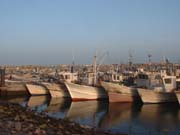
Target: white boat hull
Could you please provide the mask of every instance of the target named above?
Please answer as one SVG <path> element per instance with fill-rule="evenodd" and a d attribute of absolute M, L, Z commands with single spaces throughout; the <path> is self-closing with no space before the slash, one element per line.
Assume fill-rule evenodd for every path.
<path fill-rule="evenodd" d="M 109 102 L 129 102 L 140 101 L 140 98 L 136 88 L 130 87 L 125 86 L 113 83 L 107 82 L 103 82 L 102 80 L 101 85 L 101 86 L 105 88 L 105 89 L 108 93 L 109 97 Z"/>
<path fill-rule="evenodd" d="M 40 85 L 28 84 L 26 84 L 26 86 L 28 90 L 28 92 L 31 93 L 29 94 L 34 96 L 35 95 L 45 95 L 49 94 L 49 91 L 44 87 Z"/>
<path fill-rule="evenodd" d="M 65 84 L 70 94 L 73 101 L 79 101 L 88 100 L 92 100 L 103 99 L 108 98 L 108 96 L 105 90 L 102 88 L 95 87 L 89 86 L 80 85 L 72 83 L 68 83 L 66 82 Z"/>
<path fill-rule="evenodd" d="M 64 88 L 61 84 L 47 83 L 43 83 L 44 86 L 48 89 L 51 96 L 53 98 L 67 97 L 71 97 L 70 96 L 66 87 L 64 85 Z"/>
<path fill-rule="evenodd" d="M 153 90 L 139 89 L 138 88 L 139 95 L 140 95 L 143 102 L 144 103 L 162 103 L 173 102 L 177 102 L 177 100 L 176 96 L 174 92 L 157 92 Z"/>
<path fill-rule="evenodd" d="M 102 80 L 101 85 L 109 92 L 115 92 L 125 94 L 130 94 L 132 96 L 138 96 L 137 88 L 131 87 L 126 86 L 117 84 L 115 83 L 107 82 L 103 82 Z"/>
<path fill-rule="evenodd" d="M 180 103 L 180 91 L 176 91 L 175 94 L 176 92 L 176 96 L 178 100 L 179 105 Z"/>

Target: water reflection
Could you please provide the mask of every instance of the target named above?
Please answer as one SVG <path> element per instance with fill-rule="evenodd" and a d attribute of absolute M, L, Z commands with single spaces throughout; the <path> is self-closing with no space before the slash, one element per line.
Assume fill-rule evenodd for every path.
<path fill-rule="evenodd" d="M 132 111 L 131 112 L 132 104 L 130 103 L 126 103 L 122 104 L 116 103 L 111 103 L 110 105 L 109 103 L 109 108 L 104 117 L 102 118 L 100 123 L 100 127 L 106 129 L 106 128 L 110 128 L 120 123 L 123 123 L 130 120 L 131 119 Z"/>
<path fill-rule="evenodd" d="M 49 117 L 50 116 L 58 119 L 59 118 L 63 118 L 65 117 L 68 110 L 71 104 L 71 100 L 68 98 L 51 98 L 50 103 L 49 101 L 49 106 L 47 107 L 45 111 L 48 112 Z"/>
<path fill-rule="evenodd" d="M 6 97 L 1 97 L 1 99 L 0 97 L 1 101 L 6 101 L 6 102 L 18 104 L 23 103 L 28 101 L 28 97 L 24 96 L 14 97 L 16 96 L 4 96 Z"/>
<path fill-rule="evenodd" d="M 138 118 L 140 122 L 141 126 L 142 124 L 144 128 L 149 129 L 149 132 L 151 132 L 155 134 L 170 134 L 174 135 L 176 133 L 172 133 L 176 130 L 178 131 L 179 130 L 179 134 L 180 134 L 180 130 L 178 128 L 180 126 L 179 123 L 179 117 L 178 119 L 179 112 L 179 105 L 175 103 L 171 104 L 154 104 L 144 105 L 142 106 L 140 114 Z"/>
<path fill-rule="evenodd" d="M 130 135 L 167 135 L 165 134 L 172 135 L 180 135 L 180 109 L 179 105 L 175 103 L 171 104 L 153 104 L 143 105 L 124 103 L 109 103 L 106 101 L 92 101 L 76 102 L 72 102 L 67 98 L 50 98 L 46 96 L 33 96 L 28 98 L 26 97 L 7 97 L 1 98 L 1 100 L 13 103 L 18 103 L 25 107 L 31 108 L 34 111 L 39 112 L 43 112 L 51 117 L 58 118 L 68 118 L 81 124 L 83 124 L 98 128 L 102 130 L 109 130 L 113 132 L 129 134 Z"/>
<path fill-rule="evenodd" d="M 85 101 L 83 102 L 72 102 L 66 117 L 72 120 L 79 122 L 79 123 L 88 125 L 94 127 L 98 127 L 99 123 L 100 120 L 103 115 L 104 117 L 104 112 L 105 114 L 108 108 L 108 102 L 106 101 Z"/>
<path fill-rule="evenodd" d="M 48 105 L 50 98 L 47 96 L 31 96 L 31 98 L 30 96 L 26 106 L 31 108 L 33 111 L 40 112 L 44 111 L 48 106 Z"/>

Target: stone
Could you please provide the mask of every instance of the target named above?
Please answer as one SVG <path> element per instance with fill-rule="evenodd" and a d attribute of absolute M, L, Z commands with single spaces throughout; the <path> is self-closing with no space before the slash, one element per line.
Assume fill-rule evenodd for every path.
<path fill-rule="evenodd" d="M 8 121 L 6 126 L 7 128 L 11 128 L 13 124 L 13 122 L 12 121 Z"/>
<path fill-rule="evenodd" d="M 30 129 L 31 128 L 35 126 L 33 124 L 29 124 Z"/>
<path fill-rule="evenodd" d="M 26 120 L 27 116 L 26 118 L 26 115 L 22 114 L 24 115 L 21 115 L 21 119 Z"/>
<path fill-rule="evenodd" d="M 13 130 L 11 132 L 12 134 L 16 134 L 17 132 Z"/>
<path fill-rule="evenodd" d="M 63 129 L 63 126 L 61 125 L 58 126 L 59 129 Z"/>
<path fill-rule="evenodd" d="M 16 122 L 15 125 L 15 130 L 17 131 L 21 131 L 22 127 L 22 124 L 20 122 Z"/>
<path fill-rule="evenodd" d="M 70 135 L 72 134 L 68 131 L 65 131 L 65 133 L 66 135 Z"/>
<path fill-rule="evenodd" d="M 43 124 L 39 126 L 39 128 L 44 129 L 48 126 L 45 124 Z"/>
<path fill-rule="evenodd" d="M 40 135 L 40 129 L 39 128 L 35 130 L 34 134 L 36 135 Z"/>
<path fill-rule="evenodd" d="M 28 134 L 26 135 L 33 135 L 33 133 L 32 132 L 28 132 Z"/>
<path fill-rule="evenodd" d="M 46 133 L 46 131 L 44 130 L 42 130 L 39 128 L 35 130 L 34 134 L 37 135 L 45 135 Z"/>
<path fill-rule="evenodd" d="M 20 119 L 18 115 L 14 118 L 15 121 L 19 121 Z"/>
<path fill-rule="evenodd" d="M 0 108 L 0 113 L 4 113 L 4 109 Z"/>

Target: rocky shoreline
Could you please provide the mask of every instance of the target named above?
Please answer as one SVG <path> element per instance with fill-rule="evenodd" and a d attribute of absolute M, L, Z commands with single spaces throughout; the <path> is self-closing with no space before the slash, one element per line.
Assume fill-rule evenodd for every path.
<path fill-rule="evenodd" d="M 51 118 L 44 114 L 39 114 L 32 111 L 28 109 L 24 108 L 19 105 L 5 102 L 0 102 L 0 131 L 1 135 L 51 135 L 115 135 L 115 134 L 101 131 L 99 131 L 89 127 L 83 126 L 77 123 L 71 121 L 67 119 L 58 119 Z M 123 135 L 121 134 L 117 134 L 116 135 Z"/>

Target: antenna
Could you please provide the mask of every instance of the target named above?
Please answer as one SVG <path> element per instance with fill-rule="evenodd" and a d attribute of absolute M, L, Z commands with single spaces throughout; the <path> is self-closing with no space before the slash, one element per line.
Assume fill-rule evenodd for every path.
<path fill-rule="evenodd" d="M 74 73 L 74 66 L 75 62 L 73 61 L 75 61 L 74 52 L 72 49 L 72 62 L 71 69 L 71 73 Z"/>
<path fill-rule="evenodd" d="M 133 56 L 132 55 L 131 50 L 129 50 L 129 66 L 132 66 L 132 60 Z"/>
<path fill-rule="evenodd" d="M 149 64 L 151 64 L 152 53 L 151 55 L 149 52 L 148 56 Z"/>
<path fill-rule="evenodd" d="M 96 53 L 94 57 L 93 66 L 94 80 L 94 85 L 96 85 L 97 81 L 97 50 Z"/>

